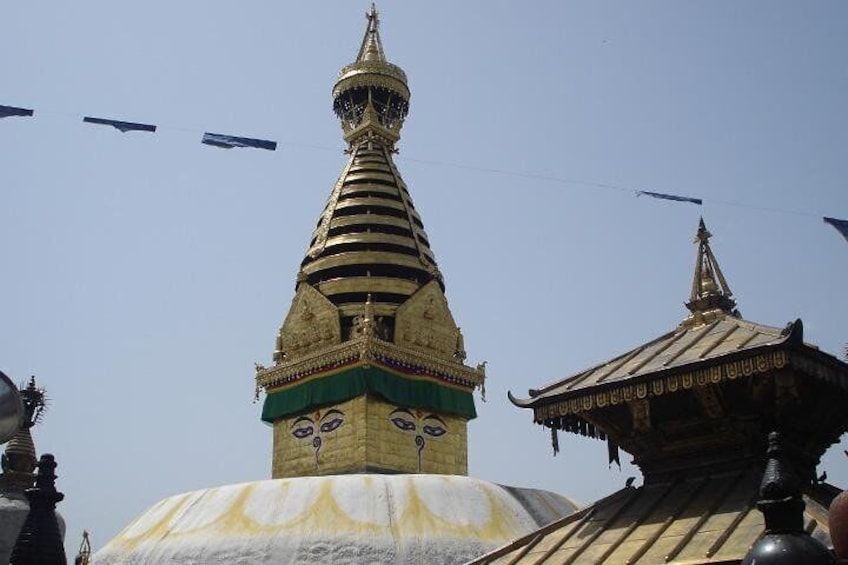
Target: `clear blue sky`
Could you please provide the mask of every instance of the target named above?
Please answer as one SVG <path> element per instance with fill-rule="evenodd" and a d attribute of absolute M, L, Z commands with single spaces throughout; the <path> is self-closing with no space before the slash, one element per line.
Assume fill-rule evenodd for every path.
<path fill-rule="evenodd" d="M 848 217 L 848 2 L 781 2 L 440 2 L 380 2 L 383 41 L 390 59 L 408 72 L 413 98 L 397 161 L 427 228 L 472 363 L 488 360 L 488 400 L 470 426 L 470 473 L 496 482 L 555 490 L 585 503 L 621 487 L 633 469 L 608 470 L 602 442 L 563 435 L 560 456 L 551 457 L 549 435 L 505 399 L 507 389 L 524 396 L 527 389 L 571 374 L 670 330 L 684 317 L 696 248 L 691 242 L 701 213 L 714 234 L 713 247 L 746 319 L 780 327 L 801 316 L 808 340 L 837 355 L 846 343 L 848 245 L 820 216 Z M 19 2 L 4 7 L 0 45 L 3 57 L 0 103 L 35 108 L 36 117 L 0 119 L 0 368 L 18 382 L 35 373 L 53 402 L 35 436 L 37 449 L 56 454 L 70 547 L 77 547 L 82 528 L 90 529 L 97 548 L 156 500 L 186 490 L 266 478 L 270 472 L 271 434 L 253 403 L 253 361 L 270 362 L 275 335 L 293 296 L 295 276 L 315 222 L 345 160 L 339 125 L 331 111 L 331 90 L 337 71 L 357 54 L 368 2 L 82 2 L 51 4 Z M 215 149 L 198 143 L 203 131 L 276 139 L 278 152 Z M 80 122 L 83 115 L 157 123 L 159 133 L 125 133 Z M 823 461 L 832 482 L 848 485 L 848 462 L 839 445 Z M 704 207 L 635 197 L 635 188 L 701 197 Z M 547 180 L 532 175 L 626 187 L 629 191 Z"/>

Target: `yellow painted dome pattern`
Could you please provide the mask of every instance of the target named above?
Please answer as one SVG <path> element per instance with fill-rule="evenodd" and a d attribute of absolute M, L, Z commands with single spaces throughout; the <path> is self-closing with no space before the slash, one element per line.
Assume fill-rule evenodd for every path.
<path fill-rule="evenodd" d="M 574 503 L 548 492 L 504 488 L 485 481 L 456 476 L 432 475 L 343 475 L 271 480 L 200 490 L 167 498 L 146 511 L 96 554 L 94 563 L 104 565 L 123 563 L 231 563 L 232 556 L 250 557 L 250 563 L 377 563 L 394 564 L 417 563 L 461 563 L 529 532 L 544 523 L 575 511 Z"/>

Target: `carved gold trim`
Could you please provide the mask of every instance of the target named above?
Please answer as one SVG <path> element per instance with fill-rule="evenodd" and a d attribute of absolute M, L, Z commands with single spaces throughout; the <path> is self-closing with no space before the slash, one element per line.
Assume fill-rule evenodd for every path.
<path fill-rule="evenodd" d="M 372 87 L 377 88 L 384 88 L 395 91 L 408 101 L 411 95 L 409 88 L 405 83 L 406 78 L 398 67 L 387 63 L 372 66 L 361 63 L 354 63 L 342 68 L 339 79 L 332 91 L 332 98 L 336 98 L 346 91 L 351 89 Z M 390 74 L 395 69 L 401 74 Z M 388 69 L 388 65 L 394 68 Z"/>
<path fill-rule="evenodd" d="M 409 351 L 369 334 L 364 335 L 332 347 L 324 349 L 320 353 L 296 358 L 288 358 L 277 366 L 267 368 L 260 365 L 256 367 L 256 384 L 267 391 L 282 386 L 291 385 L 317 372 L 343 366 L 358 361 L 376 361 L 405 368 L 422 370 L 427 375 L 443 381 L 447 384 L 473 389 L 482 386 L 485 378 L 484 368 L 471 368 L 459 362 L 452 362 L 421 351 Z"/>
<path fill-rule="evenodd" d="M 447 359 L 454 359 L 459 349 L 459 345 L 462 340 L 459 330 L 451 313 L 445 296 L 436 281 L 432 279 L 399 307 L 396 314 L 395 333 L 395 343 L 399 346 L 416 350 L 432 355 L 437 355 Z"/>
<path fill-rule="evenodd" d="M 598 408 L 617 405 L 635 398 L 639 400 L 668 393 L 713 385 L 725 380 L 734 380 L 743 376 L 747 377 L 774 369 L 781 369 L 790 363 L 790 355 L 784 351 L 775 351 L 748 358 L 686 373 L 680 373 L 654 379 L 650 381 L 623 385 L 616 388 L 602 391 L 589 391 L 564 400 L 554 401 L 534 407 L 534 421 L 540 423 L 547 419 L 572 414 L 579 414 Z M 815 366 L 807 360 L 792 356 L 792 364 L 802 366 L 809 371 Z M 814 364 L 821 369 L 826 369 L 822 364 Z"/>

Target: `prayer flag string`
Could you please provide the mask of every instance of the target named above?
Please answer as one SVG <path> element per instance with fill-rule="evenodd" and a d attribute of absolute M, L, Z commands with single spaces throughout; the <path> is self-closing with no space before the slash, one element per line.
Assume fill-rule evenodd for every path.
<path fill-rule="evenodd" d="M 634 190 L 624 186 L 566 179 L 547 175 L 479 167 L 463 164 L 421 160 L 406 157 L 407 160 L 432 165 L 447 166 L 489 173 L 522 177 L 554 182 L 623 191 L 634 191 L 637 197 L 644 195 L 656 199 L 695 204 L 699 206 L 703 205 L 703 199 L 688 196 L 643 190 Z M 202 144 L 224 149 L 239 148 L 254 148 L 275 151 L 278 145 L 277 141 L 209 132 L 203 132 L 201 140 Z M 111 126 L 123 133 L 134 131 L 156 133 L 159 126 L 147 123 L 102 118 L 90 116 L 84 116 L 82 121 L 90 124 Z M 34 109 L 6 105 L 0 105 L 0 119 L 10 117 L 31 117 L 35 115 Z M 848 242 L 848 221 L 830 217 L 823 217 L 824 222 L 833 226 Z M 753 207 L 765 211 L 775 211 L 799 215 L 811 215 L 795 211 L 769 209 L 758 207 Z M 726 205 L 752 208 L 751 206 L 735 202 L 715 201 Z M 292 142 L 289 145 L 312 147 L 316 146 Z M 186 129 L 172 127 L 167 129 Z M 321 149 L 328 149 L 322 145 Z"/>

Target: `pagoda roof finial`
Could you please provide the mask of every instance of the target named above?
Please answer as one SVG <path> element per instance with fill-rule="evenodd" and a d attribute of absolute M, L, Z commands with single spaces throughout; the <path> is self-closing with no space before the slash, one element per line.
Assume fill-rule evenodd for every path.
<path fill-rule="evenodd" d="M 698 248 L 689 302 L 685 304 L 692 314 L 683 321 L 684 325 L 695 326 L 712 321 L 725 315 L 740 316 L 735 308 L 736 304 L 732 297 L 732 292 L 724 276 L 712 251 L 709 241 L 712 235 L 706 227 L 703 218 L 700 218 L 699 225 L 694 242 L 698 244 Z"/>

